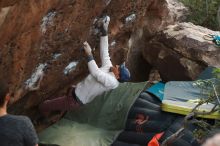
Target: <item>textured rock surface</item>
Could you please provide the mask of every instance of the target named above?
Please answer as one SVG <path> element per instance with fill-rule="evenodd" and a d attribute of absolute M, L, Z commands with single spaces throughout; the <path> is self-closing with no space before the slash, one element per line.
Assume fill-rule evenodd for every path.
<path fill-rule="evenodd" d="M 94 47 L 95 59 L 99 64 L 99 42 L 97 37 L 91 35 L 91 30 L 92 24 L 95 18 L 103 14 L 107 14 L 111 16 L 111 20 L 109 32 L 110 53 L 113 64 L 119 64 L 125 61 L 131 72 L 133 81 L 160 80 L 190 80 L 195 79 L 200 72 L 208 65 L 220 67 L 220 50 L 214 44 L 203 39 L 204 34 L 215 34 L 217 33 L 202 27 L 187 23 L 175 23 L 185 21 L 187 13 L 187 9 L 180 3 L 176 0 L 136 0 L 138 1 L 124 0 L 116 1 L 108 0 L 18 0 L 0 0 L 0 5 L 1 9 L 0 16 L 0 78 L 1 84 L 9 84 L 11 90 L 16 91 L 25 83 L 29 83 L 37 80 L 37 76 L 46 68 L 41 88 L 37 91 L 26 94 L 21 100 L 10 108 L 10 113 L 23 114 L 29 115 L 32 118 L 39 114 L 37 108 L 39 104 L 46 99 L 56 97 L 65 94 L 66 90 L 70 85 L 75 84 L 81 80 L 88 74 L 87 67 L 83 52 L 79 50 L 86 39 Z"/>
<path fill-rule="evenodd" d="M 212 42 L 204 40 L 204 35 L 209 34 L 217 34 L 219 33 L 207 29 L 203 27 L 197 26 L 190 23 L 178 23 L 180 24 L 171 25 L 167 27 L 167 29 L 159 33 L 148 42 L 143 50 L 144 57 L 149 63 L 159 69 L 161 75 L 163 79 L 168 80 L 190 80 L 195 79 L 200 72 L 207 66 L 209 65 L 213 66 L 220 67 L 220 51 L 219 47 L 216 47 Z"/>
<path fill-rule="evenodd" d="M 168 7 L 170 11 L 169 14 L 171 23 L 172 22 L 181 22 L 186 20 L 187 19 L 187 15 L 189 14 L 188 8 L 185 7 L 184 4 L 179 2 L 179 0 L 167 0 L 168 4 Z"/>
<path fill-rule="evenodd" d="M 22 0 L 0 0 L 0 8 L 12 6 L 14 5 L 20 1 Z"/>
<path fill-rule="evenodd" d="M 1 9 L 0 16 L 0 26 L 1 26 L 5 19 L 7 15 L 11 8 L 10 5 L 9 7 L 5 7 Z"/>
<path fill-rule="evenodd" d="M 187 11 L 186 7 L 181 3 L 176 0 L 169 0 L 165 1 L 156 1 L 152 2 L 150 6 L 146 9 L 146 13 L 142 20 L 140 24 L 136 26 L 136 27 L 132 33 L 130 39 L 129 37 L 128 46 L 129 50 L 127 62 L 131 70 L 131 74 L 134 75 L 134 80 L 139 81 L 147 80 L 148 76 L 145 75 L 149 73 L 154 64 L 151 64 L 147 59 L 145 60 L 142 53 L 142 50 L 146 48 L 146 42 L 147 42 L 155 35 L 160 31 L 164 29 L 167 25 L 173 24 L 177 22 L 184 21 L 186 17 Z"/>
<path fill-rule="evenodd" d="M 126 61 L 133 75 L 133 81 L 140 81 L 147 80 L 150 72 L 151 66 L 143 59 L 141 50 L 145 47 L 146 41 L 169 24 L 172 24 L 179 16 L 174 15 L 174 10 L 170 11 L 170 7 L 166 0 L 144 0 L 132 1 L 128 0 L 114 1 L 96 0 L 98 1 L 80 0 L 28 0 L 10 1 L 0 1 L 1 7 L 10 7 L 9 11 L 3 15 L 5 18 L 0 28 L 0 68 L 1 72 L 0 77 L 1 82 L 5 84 L 9 82 L 11 90 L 15 91 L 27 81 L 41 64 L 47 64 L 47 68 L 45 74 L 40 90 L 28 94 L 20 101 L 11 108 L 14 113 L 27 114 L 33 117 L 35 110 L 40 102 L 48 98 L 52 98 L 55 96 L 63 95 L 67 87 L 78 82 L 88 74 L 85 60 L 83 58 L 83 53 L 79 50 L 82 46 L 83 41 L 88 40 L 95 49 L 95 56 L 98 63 L 99 61 L 99 50 L 97 38 L 90 35 L 90 29 L 94 19 L 102 14 L 107 14 L 111 16 L 110 32 L 110 52 L 113 64 L 119 64 Z M 67 71 L 68 75 L 64 75 L 64 68 L 72 66 L 72 71 Z M 127 17 L 135 14 L 134 18 L 126 22 Z M 74 65 L 69 63 L 74 62 Z"/>

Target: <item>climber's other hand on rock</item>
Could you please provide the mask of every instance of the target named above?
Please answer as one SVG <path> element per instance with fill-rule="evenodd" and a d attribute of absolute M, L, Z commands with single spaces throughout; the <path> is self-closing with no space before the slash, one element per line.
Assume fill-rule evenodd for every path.
<path fill-rule="evenodd" d="M 89 44 L 87 43 L 89 42 L 85 42 L 83 43 L 84 49 L 84 50 L 87 56 L 88 54 L 88 56 L 91 55 L 92 55 L 92 50 Z"/>

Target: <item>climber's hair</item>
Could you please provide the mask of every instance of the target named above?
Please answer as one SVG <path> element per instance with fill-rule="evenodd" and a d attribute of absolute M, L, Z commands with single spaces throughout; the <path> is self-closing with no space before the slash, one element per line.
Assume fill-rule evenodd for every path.
<path fill-rule="evenodd" d="M 0 107 L 2 107 L 3 106 L 5 102 L 5 98 L 9 91 L 8 88 L 3 85 L 0 85 Z"/>

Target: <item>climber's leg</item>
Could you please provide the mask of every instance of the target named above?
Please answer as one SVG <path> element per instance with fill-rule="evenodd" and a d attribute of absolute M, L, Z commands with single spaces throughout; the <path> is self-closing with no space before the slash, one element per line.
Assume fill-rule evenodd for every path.
<path fill-rule="evenodd" d="M 40 110 L 44 116 L 48 116 L 52 111 L 66 111 L 78 108 L 80 105 L 80 103 L 76 101 L 76 99 L 70 96 L 62 96 L 64 97 L 59 97 L 51 100 L 47 100 L 43 103 L 41 104 L 39 108 Z"/>

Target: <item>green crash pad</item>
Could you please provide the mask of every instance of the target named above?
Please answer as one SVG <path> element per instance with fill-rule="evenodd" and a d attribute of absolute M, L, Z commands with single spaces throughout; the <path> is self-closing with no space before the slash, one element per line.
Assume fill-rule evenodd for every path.
<path fill-rule="evenodd" d="M 120 84 L 117 89 L 106 92 L 102 95 L 96 97 L 94 101 L 84 106 L 77 110 L 68 112 L 65 117 L 55 124 L 46 129 L 39 134 L 40 143 L 45 144 L 56 144 L 62 146 L 107 146 L 111 145 L 119 133 L 124 129 L 127 118 L 128 113 L 131 107 L 138 96 L 147 84 L 147 81 L 142 83 L 126 83 Z"/>

